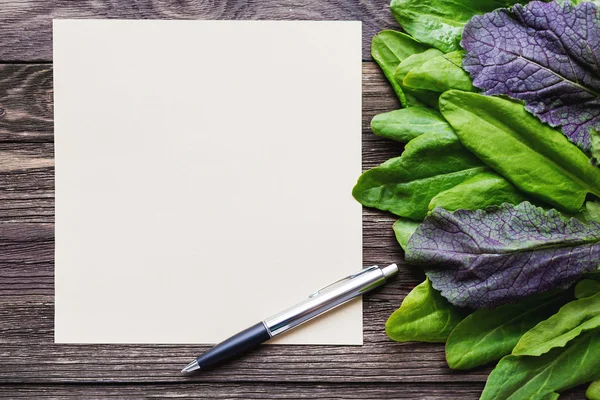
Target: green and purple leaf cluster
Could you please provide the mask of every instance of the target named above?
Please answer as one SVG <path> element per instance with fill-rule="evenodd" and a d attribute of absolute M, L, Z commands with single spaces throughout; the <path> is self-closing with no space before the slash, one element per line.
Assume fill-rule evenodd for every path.
<path fill-rule="evenodd" d="M 491 95 L 504 94 L 527 103 L 526 109 L 553 127 L 562 127 L 564 134 L 574 143 L 584 150 L 589 151 L 591 147 L 590 129 L 600 125 L 600 67 L 597 56 L 600 52 L 600 22 L 597 6 L 590 2 L 583 2 L 575 7 L 567 1 L 562 3 L 534 1 L 525 6 L 518 4 L 510 9 L 500 9 L 487 14 L 473 17 L 467 24 L 462 34 L 462 45 L 468 51 L 463 66 L 474 77 L 474 85 Z"/>
<path fill-rule="evenodd" d="M 554 2 L 493 0 L 392 0 L 391 11 L 406 33 L 385 30 L 373 38 L 372 53 L 404 107 L 375 116 L 370 124 L 375 135 L 405 143 L 404 153 L 362 174 L 352 193 L 363 205 L 391 212 L 399 218 L 392 228 L 410 263 L 422 265 L 428 278 L 408 295 L 386 324 L 386 333 L 396 341 L 446 342 L 446 358 L 451 368 L 468 369 L 500 360 L 488 380 L 482 399 L 557 399 L 560 392 L 580 384 L 590 383 L 586 397 L 600 400 L 600 191 L 600 133 L 600 24 L 597 5 L 578 0 Z"/>

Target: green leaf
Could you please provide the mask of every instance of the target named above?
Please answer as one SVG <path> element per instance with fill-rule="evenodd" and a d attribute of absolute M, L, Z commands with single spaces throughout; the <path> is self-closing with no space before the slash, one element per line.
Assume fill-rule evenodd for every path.
<path fill-rule="evenodd" d="M 593 129 L 590 131 L 591 145 L 591 163 L 596 166 L 599 166 L 600 162 L 600 134 L 597 129 Z"/>
<path fill-rule="evenodd" d="M 402 82 L 408 73 L 415 69 L 419 68 L 428 61 L 444 54 L 440 51 L 436 49 L 430 48 L 421 53 L 417 53 L 410 56 L 406 58 L 399 64 L 394 73 L 394 77 L 397 82 Z"/>
<path fill-rule="evenodd" d="M 406 88 L 401 85 L 406 97 L 406 107 L 412 107 L 417 106 L 430 107 L 435 110 L 438 110 L 438 103 L 440 94 L 435 92 L 425 91 L 419 91 Z"/>
<path fill-rule="evenodd" d="M 600 265 L 599 265 L 598 269 L 595 271 L 587 273 L 583 275 L 583 278 L 593 280 L 600 282 Z"/>
<path fill-rule="evenodd" d="M 407 96 L 408 105 L 413 105 L 421 103 L 434 108 L 438 108 L 438 103 L 439 93 L 427 90 L 422 90 L 411 88 L 404 86 L 403 81 L 406 75 L 412 70 L 420 67 L 429 60 L 443 54 L 443 53 L 436 49 L 428 49 L 421 53 L 417 53 L 410 56 L 405 59 L 399 64 L 394 73 L 394 77 L 396 81 L 401 87 Z"/>
<path fill-rule="evenodd" d="M 552 292 L 529 297 L 515 304 L 509 304 L 490 309 L 479 309 L 464 319 L 454 330 L 448 339 L 446 346 L 446 356 L 449 367 L 455 369 L 469 369 L 495 361 L 510 353 L 523 334 L 540 322 L 553 314 L 567 301 L 568 295 L 564 292 L 560 293 Z"/>
<path fill-rule="evenodd" d="M 571 4 L 576 5 L 577 5 L 583 2 L 590 2 L 596 4 L 599 8 L 600 6 L 600 0 L 561 0 L 557 1 L 560 3 L 564 3 L 564 1 L 570 1 Z"/>
<path fill-rule="evenodd" d="M 429 204 L 429 210 L 433 210 L 436 207 L 440 207 L 450 211 L 454 211 L 460 209 L 466 209 L 470 210 L 483 209 L 493 205 L 500 205 L 504 203 L 517 204 L 526 200 L 525 196 L 513 185 L 499 175 L 491 171 L 479 174 L 461 183 L 456 186 L 438 194 L 433 198 Z"/>
<path fill-rule="evenodd" d="M 600 380 L 595 380 L 597 381 L 592 382 L 586 391 L 585 395 L 588 400 L 600 400 Z"/>
<path fill-rule="evenodd" d="M 508 356 L 503 358 L 489 376 L 487 383 L 480 400 L 495 400 L 499 399 L 508 400 L 534 399 L 543 398 L 555 392 L 560 392 L 584 383 L 593 381 L 600 377 L 600 329 L 596 329 L 583 334 L 564 347 L 556 348 L 547 353 L 537 357 L 527 356 Z"/>
<path fill-rule="evenodd" d="M 420 90 L 427 90 L 440 93 L 452 89 L 467 91 L 475 91 L 470 75 L 462 68 L 463 51 L 455 51 L 450 53 L 431 58 L 420 66 L 412 69 L 406 74 L 401 82 L 403 86 L 409 89 Z"/>
<path fill-rule="evenodd" d="M 413 139 L 407 144 L 403 153 L 400 157 L 391 159 L 377 167 L 367 171 L 361 175 L 352 193 L 356 200 L 368 207 L 372 207 L 391 212 L 399 216 L 416 220 L 422 220 L 428 212 L 428 204 L 435 195 L 456 185 L 482 172 L 486 169 L 477 158 L 463 148 L 454 134 L 436 132 L 424 134 Z"/>
<path fill-rule="evenodd" d="M 405 143 L 425 133 L 453 134 L 452 128 L 438 112 L 429 108 L 415 106 L 376 115 L 371 122 L 371 128 L 376 135 L 401 142 Z"/>
<path fill-rule="evenodd" d="M 393 15 L 406 32 L 419 41 L 426 43 L 446 53 L 460 49 L 460 42 L 463 26 L 475 15 L 493 11 L 498 8 L 510 6 L 517 1 L 504 0 L 392 0 L 390 7 Z"/>
<path fill-rule="evenodd" d="M 536 397 L 536 400 L 555 400 L 559 398 L 561 394 L 554 392 L 550 393 L 549 393 L 541 397 Z"/>
<path fill-rule="evenodd" d="M 372 42 L 371 53 L 373 58 L 377 63 L 392 86 L 403 107 L 407 105 L 407 99 L 399 84 L 394 78 L 394 72 L 402 60 L 413 54 L 425 51 L 429 47 L 418 42 L 409 36 L 403 33 L 391 30 L 385 30 L 373 37 Z"/>
<path fill-rule="evenodd" d="M 400 308 L 393 313 L 386 322 L 386 333 L 391 339 L 401 342 L 415 341 L 426 342 L 444 342 L 454 327 L 464 316 L 464 312 L 453 306 L 434 289 L 433 289 L 428 279 L 417 286 L 405 297 Z"/>
<path fill-rule="evenodd" d="M 578 283 L 575 287 L 575 298 L 580 299 L 592 296 L 596 294 L 596 293 L 600 293 L 600 282 L 592 279 L 584 279 Z"/>
<path fill-rule="evenodd" d="M 428 49 L 423 52 L 414 54 L 404 59 L 398 66 L 394 72 L 394 77 L 406 95 L 408 104 L 409 106 L 421 103 L 437 109 L 438 105 L 439 93 L 428 90 L 422 90 L 409 88 L 404 85 L 403 81 L 405 76 L 412 70 L 421 66 L 426 62 L 444 53 L 436 49 Z"/>
<path fill-rule="evenodd" d="M 563 306 L 557 313 L 546 320 L 541 322 L 522 336 L 519 342 L 512 351 L 512 355 L 525 355 L 538 356 L 547 352 L 556 347 L 563 347 L 569 342 L 584 332 L 595 329 L 600 327 L 600 293 L 592 296 L 579 299 L 571 302 Z"/>
<path fill-rule="evenodd" d="M 396 238 L 402 249 L 405 249 L 409 239 L 417 228 L 421 222 L 414 221 L 409 219 L 402 218 L 393 223 L 393 228 Z"/>
<path fill-rule="evenodd" d="M 587 221 L 593 221 L 600 222 L 600 202 L 596 201 L 597 202 L 587 201 L 585 207 L 583 211 L 584 217 L 585 217 Z"/>
<path fill-rule="evenodd" d="M 563 210 L 575 213 L 582 207 L 588 193 L 600 195 L 600 169 L 591 165 L 587 156 L 558 131 L 544 124 L 525 110 L 521 104 L 501 98 L 460 91 L 452 90 L 444 93 L 440 98 L 440 111 L 453 128 L 464 146 L 475 154 L 485 163 L 511 182 L 526 194 L 539 199 Z"/>

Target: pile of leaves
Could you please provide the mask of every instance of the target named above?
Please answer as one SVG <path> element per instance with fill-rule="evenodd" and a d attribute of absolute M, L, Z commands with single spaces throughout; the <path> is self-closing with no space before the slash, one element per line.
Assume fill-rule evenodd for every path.
<path fill-rule="evenodd" d="M 402 154 L 362 174 L 352 193 L 361 204 L 390 212 L 400 217 L 392 227 L 409 263 L 422 266 L 428 278 L 407 296 L 386 324 L 387 334 L 396 341 L 446 342 L 447 362 L 452 369 L 468 369 L 499 361 L 488 380 L 481 399 L 556 399 L 561 391 L 590 382 L 586 397 L 600 400 L 600 169 L 597 165 L 600 158 L 600 48 L 600 19 L 594 2 L 529 2 L 523 5 L 510 0 L 392 0 L 391 11 L 406 33 L 386 30 L 373 37 L 372 53 L 402 104 L 401 109 L 374 116 L 371 126 L 376 135 L 407 144 Z"/>

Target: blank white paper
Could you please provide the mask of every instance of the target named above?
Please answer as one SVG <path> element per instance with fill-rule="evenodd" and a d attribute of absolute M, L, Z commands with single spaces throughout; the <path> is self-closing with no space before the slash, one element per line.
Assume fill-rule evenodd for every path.
<path fill-rule="evenodd" d="M 362 269 L 361 207 L 350 195 L 361 168 L 361 22 L 54 20 L 54 76 L 56 187 L 55 341 L 62 343 L 215 343 L 302 300 L 322 286 Z M 362 344 L 362 305 L 359 299 L 277 339 L 278 344 Z"/>

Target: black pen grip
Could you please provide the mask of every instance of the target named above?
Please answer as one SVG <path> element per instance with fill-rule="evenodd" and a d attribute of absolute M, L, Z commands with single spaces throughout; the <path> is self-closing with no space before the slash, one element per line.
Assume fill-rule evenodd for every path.
<path fill-rule="evenodd" d="M 215 346 L 202 355 L 196 358 L 200 369 L 207 369 L 232 357 L 256 347 L 271 338 L 269 332 L 262 321 L 253 326 L 242 331 Z"/>

